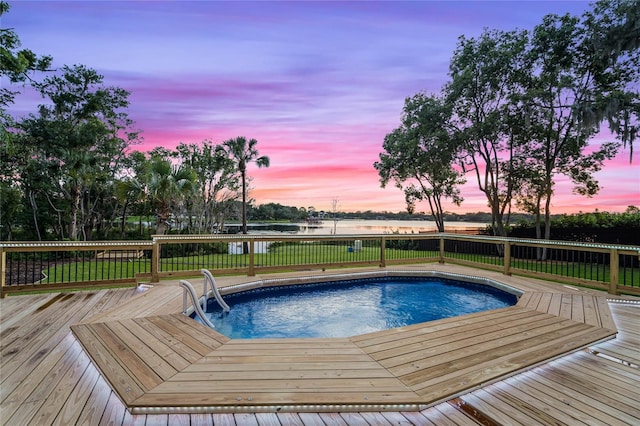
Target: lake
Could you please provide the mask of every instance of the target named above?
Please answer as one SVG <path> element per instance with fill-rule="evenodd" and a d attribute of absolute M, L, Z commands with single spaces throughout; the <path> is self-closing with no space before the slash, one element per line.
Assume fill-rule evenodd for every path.
<path fill-rule="evenodd" d="M 280 224 L 268 223 L 248 223 L 249 234 L 271 234 L 279 232 L 302 235 L 332 235 L 335 228 L 335 234 L 349 235 L 366 234 L 387 234 L 396 233 L 407 234 L 423 232 L 436 231 L 436 225 L 434 221 L 416 220 L 367 220 L 347 219 L 335 221 L 328 219 L 318 224 L 296 223 L 284 223 Z M 479 222 L 445 222 L 445 229 L 451 232 L 471 228 L 485 228 L 488 224 Z M 232 224 L 227 227 L 240 229 L 240 225 Z"/>

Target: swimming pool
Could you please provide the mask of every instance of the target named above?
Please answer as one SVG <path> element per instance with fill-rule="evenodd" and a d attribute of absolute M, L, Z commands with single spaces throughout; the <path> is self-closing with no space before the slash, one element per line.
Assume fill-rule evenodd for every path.
<path fill-rule="evenodd" d="M 517 303 L 517 298 L 514 294 L 489 285 L 439 277 L 383 276 L 385 277 L 362 278 L 296 285 L 262 287 L 225 295 L 224 300 L 232 307 L 229 313 L 224 313 L 213 297 L 209 299 L 207 305 L 207 314 L 217 331 L 231 338 L 323 338 L 346 337 L 471 313 L 511 306 Z"/>

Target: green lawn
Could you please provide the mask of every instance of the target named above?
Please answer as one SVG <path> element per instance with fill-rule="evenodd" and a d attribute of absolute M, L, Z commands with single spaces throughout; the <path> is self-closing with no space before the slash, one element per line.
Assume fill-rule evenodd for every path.
<path fill-rule="evenodd" d="M 272 247 L 268 253 L 258 253 L 254 255 L 255 267 L 281 267 L 323 264 L 347 264 L 353 262 L 378 262 L 380 258 L 380 247 L 364 247 L 358 251 L 352 251 L 345 245 L 317 244 L 292 244 Z M 48 278 L 41 283 L 70 282 L 134 278 L 137 273 L 151 273 L 151 261 L 143 258 L 130 261 L 118 262 L 93 259 L 69 263 L 50 268 L 44 271 Z M 249 254 L 214 254 L 170 257 L 161 259 L 160 272 L 207 269 L 240 269 L 249 267 Z M 559 262 L 535 262 L 516 259 L 512 263 L 512 268 L 539 272 L 562 276 L 605 282 L 609 282 L 609 266 L 599 265 L 598 270 L 590 264 Z M 386 249 L 385 256 L 387 260 L 414 260 L 436 257 L 440 253 L 433 251 Z M 457 259 L 477 262 L 481 264 L 502 265 L 502 259 L 494 256 L 473 255 L 456 253 L 447 253 L 447 257 Z M 640 271 L 629 268 L 620 268 L 620 284 L 640 288 Z"/>

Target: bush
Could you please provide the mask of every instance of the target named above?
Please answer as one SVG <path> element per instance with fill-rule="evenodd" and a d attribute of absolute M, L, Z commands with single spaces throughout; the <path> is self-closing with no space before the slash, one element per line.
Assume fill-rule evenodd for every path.
<path fill-rule="evenodd" d="M 581 242 L 637 245 L 640 232 L 640 212 L 630 207 L 625 213 L 611 213 L 605 212 L 583 213 L 568 215 L 561 215 L 552 219 L 551 224 L 551 240 L 559 240 Z M 511 237 L 526 238 L 535 238 L 535 224 L 531 222 L 525 222 L 513 228 L 510 233 Z"/>

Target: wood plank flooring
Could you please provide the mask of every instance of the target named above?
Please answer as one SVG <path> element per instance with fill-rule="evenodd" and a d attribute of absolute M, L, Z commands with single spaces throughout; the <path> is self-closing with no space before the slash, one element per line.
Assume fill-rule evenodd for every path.
<path fill-rule="evenodd" d="M 554 293 L 548 292 L 526 292 L 520 299 L 517 305 L 526 308 L 549 314 L 598 327 L 605 328 L 611 330 L 616 330 L 616 326 L 610 313 L 605 296 L 599 296 L 588 294 Z"/>
<path fill-rule="evenodd" d="M 138 292 L 128 289 L 78 293 L 10 297 L 0 301 L 0 383 L 0 424 L 176 424 L 303 425 L 346 424 L 363 425 L 406 424 L 426 425 L 487 423 L 487 419 L 496 424 L 640 424 L 639 401 L 640 378 L 638 363 L 640 354 L 640 304 L 608 303 L 612 317 L 619 332 L 616 339 L 588 346 L 585 350 L 566 355 L 492 384 L 481 384 L 471 391 L 422 411 L 406 411 L 401 408 L 386 412 L 378 410 L 363 412 L 342 410 L 337 406 L 333 412 L 174 414 L 131 414 L 101 375 L 69 330 L 69 326 L 86 321 L 127 301 Z M 188 353 L 171 353 L 179 342 L 167 340 L 160 360 L 156 358 L 155 375 L 169 374 L 167 364 L 187 362 Z M 133 333 L 142 343 L 154 337 L 144 319 L 137 318 L 128 326 L 137 327 Z M 356 382 L 368 377 L 377 378 L 373 369 L 358 369 L 352 364 L 344 364 L 345 368 Z M 326 377 L 320 373 L 325 368 L 319 365 L 317 370 L 304 370 L 307 380 L 331 380 L 342 372 L 335 370 Z M 221 344 L 218 349 L 229 347 L 227 354 L 235 356 L 247 349 L 240 340 Z M 373 355 L 383 356 L 396 349 L 377 341 Z M 271 369 L 266 362 L 268 377 L 276 377 L 285 382 L 293 377 Z M 232 381 L 237 372 L 213 371 L 207 374 L 220 375 L 220 380 Z M 197 376 L 210 367 L 193 363 L 188 374 Z M 122 329 L 109 324 L 110 333 L 120 337 Z M 313 357 L 318 348 L 299 347 Z M 266 341 L 263 356 L 269 357 L 272 349 Z M 543 284 L 537 290 L 548 293 L 549 284 Z M 536 288 L 536 280 L 530 280 L 529 290 Z M 251 368 L 261 368 L 254 361 Z M 460 273 L 469 272 L 461 268 Z"/>

